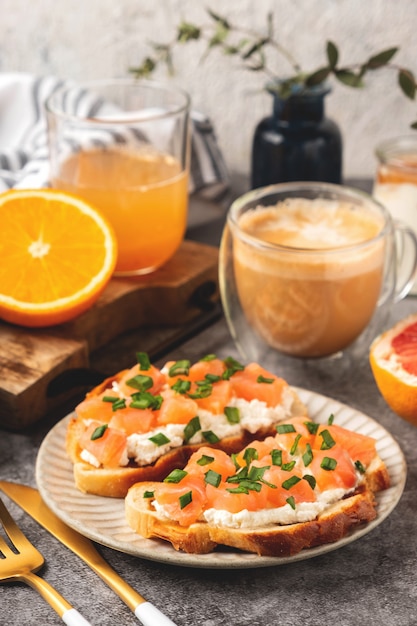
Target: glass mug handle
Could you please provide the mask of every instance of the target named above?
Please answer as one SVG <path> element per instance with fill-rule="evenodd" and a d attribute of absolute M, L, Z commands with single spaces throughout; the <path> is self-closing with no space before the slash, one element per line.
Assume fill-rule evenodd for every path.
<path fill-rule="evenodd" d="M 417 270 L 417 237 L 415 233 L 411 228 L 401 221 L 395 220 L 395 234 L 399 240 L 399 255 L 397 249 L 396 256 L 396 261 L 400 268 L 405 255 L 406 245 L 406 238 L 409 239 L 412 255 L 412 263 L 407 261 L 410 267 L 398 280 L 394 292 L 394 298 L 393 302 L 397 303 L 407 296 L 413 286 Z"/>

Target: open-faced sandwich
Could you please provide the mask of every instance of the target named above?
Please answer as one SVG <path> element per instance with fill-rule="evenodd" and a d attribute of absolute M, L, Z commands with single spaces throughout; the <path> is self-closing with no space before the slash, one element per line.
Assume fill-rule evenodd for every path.
<path fill-rule="evenodd" d="M 209 553 L 219 544 L 266 556 L 291 556 L 304 549 L 340 540 L 355 526 L 372 521 L 376 516 L 375 492 L 389 487 L 390 480 L 386 467 L 378 455 L 374 439 L 345 429 L 332 423 L 332 416 L 325 426 L 297 417 L 276 426 L 276 434 L 251 443 L 236 454 L 228 455 L 223 451 L 204 446 L 193 454 L 183 469 L 171 471 L 162 482 L 149 481 L 131 487 L 125 501 L 127 522 L 134 531 L 146 538 L 167 540 L 175 549 L 193 553 Z"/>
<path fill-rule="evenodd" d="M 167 363 L 161 370 L 150 363 L 147 353 L 137 353 L 137 365 L 111 377 L 87 394 L 85 400 L 78 405 L 68 427 L 66 445 L 68 454 L 74 465 L 75 483 L 81 491 L 98 495 L 123 498 L 133 484 L 142 481 L 162 481 L 170 471 L 184 466 L 193 452 L 206 445 L 231 453 L 238 451 L 252 441 L 275 433 L 277 424 L 293 416 L 306 415 L 306 408 L 293 388 L 285 381 L 254 363 L 244 366 L 232 358 L 221 360 L 210 354 L 192 365 L 188 360 Z"/>

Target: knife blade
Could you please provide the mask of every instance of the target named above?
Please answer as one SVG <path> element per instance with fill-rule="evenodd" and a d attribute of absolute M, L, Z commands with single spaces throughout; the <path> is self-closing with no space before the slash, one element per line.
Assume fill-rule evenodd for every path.
<path fill-rule="evenodd" d="M 159 611 L 156 606 L 146 600 L 125 581 L 118 575 L 99 553 L 90 540 L 62 522 L 47 506 L 42 499 L 38 490 L 25 485 L 0 480 L 0 489 L 12 500 L 51 534 L 80 558 L 122 599 L 144 626 L 177 626 L 169 618 Z"/>

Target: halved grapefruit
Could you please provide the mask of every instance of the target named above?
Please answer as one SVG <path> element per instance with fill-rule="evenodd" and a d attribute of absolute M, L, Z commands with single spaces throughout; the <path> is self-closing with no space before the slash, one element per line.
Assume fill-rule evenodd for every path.
<path fill-rule="evenodd" d="M 378 389 L 391 409 L 399 416 L 417 426 L 417 314 L 412 314 L 375 339 L 370 347 L 370 364 Z"/>

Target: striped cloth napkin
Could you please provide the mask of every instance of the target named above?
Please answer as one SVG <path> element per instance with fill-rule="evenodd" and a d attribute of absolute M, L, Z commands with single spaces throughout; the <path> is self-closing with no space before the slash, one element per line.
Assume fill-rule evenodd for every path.
<path fill-rule="evenodd" d="M 0 73 L 0 192 L 13 188 L 37 188 L 49 186 L 49 169 L 46 120 L 44 112 L 44 103 L 53 92 L 67 82 L 52 76 L 39 77 L 24 73 Z M 229 176 L 210 121 L 206 116 L 193 110 L 191 114 L 192 127 L 190 192 L 214 200 L 221 197 L 229 187 Z M 76 104 L 80 111 L 86 111 L 95 104 L 84 90 L 80 90 L 80 97 Z"/>

